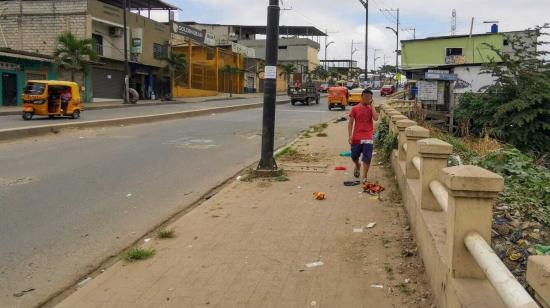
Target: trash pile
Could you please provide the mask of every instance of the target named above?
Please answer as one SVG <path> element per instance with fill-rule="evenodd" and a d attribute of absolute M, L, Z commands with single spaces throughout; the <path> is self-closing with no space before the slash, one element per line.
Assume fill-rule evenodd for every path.
<path fill-rule="evenodd" d="M 321 192 L 314 192 L 313 195 L 316 201 L 317 200 L 325 200 L 326 198 L 326 197 L 325 193 Z"/>
<path fill-rule="evenodd" d="M 366 182 L 363 188 L 364 192 L 365 192 L 371 195 L 376 195 L 384 191 L 386 189 L 377 183 L 374 183 Z"/>
<path fill-rule="evenodd" d="M 496 253 L 523 286 L 527 287 L 526 277 L 527 263 L 528 257 L 532 255 L 550 255 L 550 228 L 540 223 L 533 221 L 507 206 L 496 206 L 493 212 L 493 225 L 492 244 L 493 248 Z"/>

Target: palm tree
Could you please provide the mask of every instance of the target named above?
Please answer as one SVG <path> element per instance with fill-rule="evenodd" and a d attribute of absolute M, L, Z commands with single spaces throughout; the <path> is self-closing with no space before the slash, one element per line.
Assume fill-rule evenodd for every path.
<path fill-rule="evenodd" d="M 296 67 L 292 64 L 288 64 L 283 66 L 283 71 L 280 75 L 284 75 L 287 81 L 287 85 L 290 85 L 290 80 L 291 76 L 293 76 L 296 71 Z"/>
<path fill-rule="evenodd" d="M 56 66 L 70 71 L 71 73 L 71 81 L 75 81 L 75 74 L 78 72 L 87 72 L 89 69 L 89 61 L 94 61 L 98 59 L 98 55 L 94 48 L 92 39 L 79 39 L 70 32 L 65 32 L 58 36 L 57 39 L 58 45 L 54 51 L 54 55 Z"/>
<path fill-rule="evenodd" d="M 187 72 L 187 62 L 186 55 L 181 53 L 170 53 L 164 60 L 166 61 L 166 65 L 159 70 L 159 74 L 169 73 L 170 79 L 172 82 L 172 86 L 176 84 L 176 80 L 180 78 L 185 76 Z"/>

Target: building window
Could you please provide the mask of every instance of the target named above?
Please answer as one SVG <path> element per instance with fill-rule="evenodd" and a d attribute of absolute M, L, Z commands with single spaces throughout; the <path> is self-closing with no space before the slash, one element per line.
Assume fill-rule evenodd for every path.
<path fill-rule="evenodd" d="M 155 43 L 153 45 L 153 55 L 155 59 L 162 60 L 167 58 L 167 46 Z"/>
<path fill-rule="evenodd" d="M 447 57 L 452 56 L 462 56 L 463 54 L 463 48 L 446 48 L 446 55 Z"/>
<path fill-rule="evenodd" d="M 103 37 L 100 35 L 96 34 L 92 34 L 92 37 L 93 47 L 98 55 L 101 56 L 103 56 Z"/>

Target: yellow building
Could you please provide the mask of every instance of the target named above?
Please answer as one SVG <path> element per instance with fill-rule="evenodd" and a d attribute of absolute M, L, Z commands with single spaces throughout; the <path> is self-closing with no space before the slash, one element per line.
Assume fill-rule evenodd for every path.
<path fill-rule="evenodd" d="M 244 93 L 244 55 L 233 51 L 231 46 L 209 46 L 205 31 L 200 31 L 181 23 L 173 22 L 171 26 L 172 31 L 171 42 L 172 47 L 171 52 L 177 54 L 184 54 L 187 62 L 187 70 L 186 74 L 176 77 L 173 83 L 173 97 L 206 96 L 216 95 L 220 92 L 231 93 Z"/>

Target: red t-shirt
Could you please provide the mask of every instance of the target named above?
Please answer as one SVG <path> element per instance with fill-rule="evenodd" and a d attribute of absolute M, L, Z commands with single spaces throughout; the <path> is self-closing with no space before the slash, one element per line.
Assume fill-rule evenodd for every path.
<path fill-rule="evenodd" d="M 354 118 L 355 122 L 352 140 L 352 144 L 359 144 L 363 140 L 373 140 L 374 124 L 372 111 L 371 106 L 366 106 L 361 103 L 352 108 L 350 114 L 350 118 Z"/>

